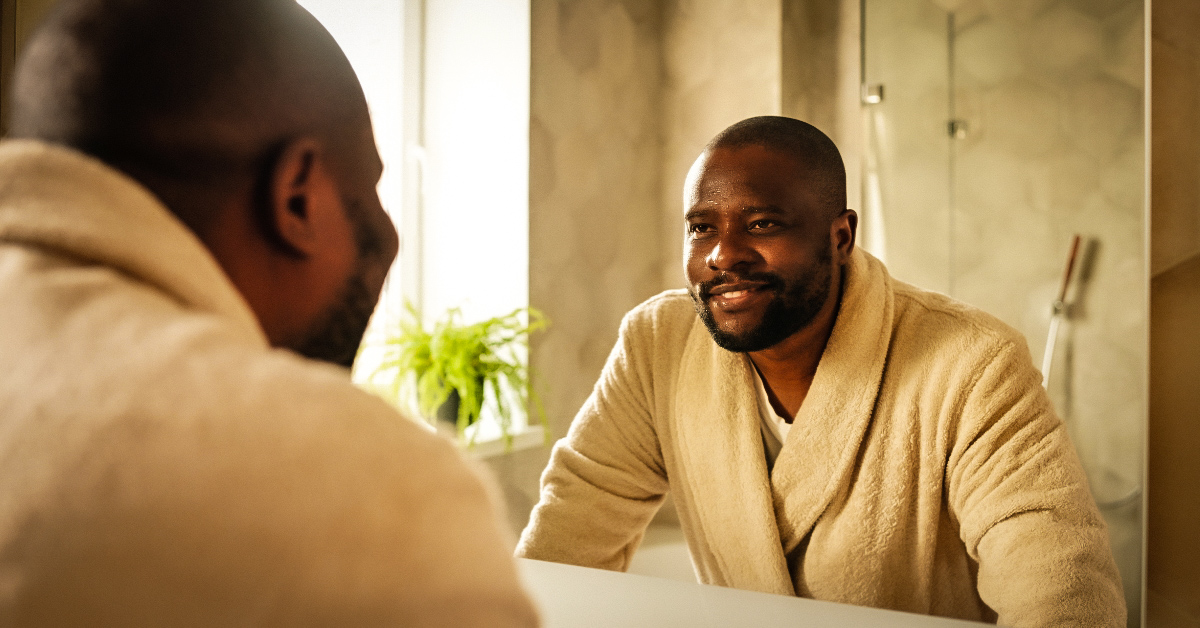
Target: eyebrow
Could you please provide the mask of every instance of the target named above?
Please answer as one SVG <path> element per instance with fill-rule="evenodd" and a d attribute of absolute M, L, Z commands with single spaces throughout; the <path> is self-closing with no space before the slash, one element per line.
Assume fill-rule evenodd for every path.
<path fill-rule="evenodd" d="M 772 205 L 766 206 L 744 206 L 739 209 L 739 213 L 743 215 L 752 214 L 759 214 L 782 215 L 786 213 L 782 208 Z M 687 211 L 684 216 L 685 220 L 701 219 L 716 213 L 716 209 L 704 207 L 706 208 L 694 208 Z"/>

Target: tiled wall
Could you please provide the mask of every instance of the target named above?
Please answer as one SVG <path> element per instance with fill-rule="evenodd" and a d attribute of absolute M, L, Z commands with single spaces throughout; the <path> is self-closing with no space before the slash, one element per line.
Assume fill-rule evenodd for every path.
<path fill-rule="evenodd" d="M 782 14 L 780 0 L 664 0 L 663 5 L 663 92 L 662 96 L 663 136 L 660 191 L 662 274 L 665 288 L 684 287 L 682 264 L 683 221 L 682 216 L 682 187 L 687 171 L 708 141 L 727 126 L 750 116 L 781 114 L 781 43 Z"/>
<path fill-rule="evenodd" d="M 1141 554 L 1140 503 L 1147 396 L 1147 292 L 1144 225 L 1143 6 L 1141 0 L 913 1 L 869 0 L 867 12 L 867 82 L 884 84 L 884 102 L 868 107 L 878 138 L 886 260 L 893 275 L 918 285 L 948 293 L 1000 317 L 1024 333 L 1036 363 L 1040 364 L 1072 234 L 1085 237 L 1082 272 L 1068 297 L 1069 317 L 1060 332 L 1049 389 L 1078 449 L 1107 520 L 1132 607 L 1139 601 Z M 959 139 L 951 139 L 947 124 L 952 117 L 966 125 Z"/>
<path fill-rule="evenodd" d="M 661 253 L 659 249 L 660 75 L 658 7 L 654 0 L 534 0 L 533 7 L 530 156 L 530 301 L 549 316 L 553 326 L 534 340 L 532 363 L 553 385 L 543 386 L 543 400 L 556 435 L 561 435 L 589 392 L 616 338 L 619 321 L 629 309 L 661 289 Z"/>

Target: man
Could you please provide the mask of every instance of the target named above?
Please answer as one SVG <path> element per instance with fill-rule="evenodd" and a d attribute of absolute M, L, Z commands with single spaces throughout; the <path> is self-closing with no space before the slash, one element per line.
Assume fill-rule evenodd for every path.
<path fill-rule="evenodd" d="M 537 618 L 519 583 L 487 485 L 449 444 L 352 386 L 343 367 L 351 362 L 398 243 L 374 189 L 381 170 L 364 97 L 348 62 L 327 32 L 292 0 L 65 0 L 31 38 L 15 72 L 11 137 L 0 145 L 0 504 L 0 623 L 7 625 L 187 626 L 272 625 L 533 626 Z"/>
<path fill-rule="evenodd" d="M 814 127 L 787 117 L 759 117 L 737 123 L 714 138 L 693 166 L 684 187 L 685 267 L 690 290 L 660 293 L 629 313 L 599 381 L 543 474 L 542 497 L 517 548 L 520 556 L 624 570 L 665 493 L 672 491 L 697 574 L 704 583 L 1017 626 L 1124 625 L 1125 611 L 1105 529 L 1063 426 L 1053 412 L 1020 334 L 980 311 L 891 279 L 880 262 L 854 247 L 857 216 L 845 206 L 845 170 L 834 144 Z"/>

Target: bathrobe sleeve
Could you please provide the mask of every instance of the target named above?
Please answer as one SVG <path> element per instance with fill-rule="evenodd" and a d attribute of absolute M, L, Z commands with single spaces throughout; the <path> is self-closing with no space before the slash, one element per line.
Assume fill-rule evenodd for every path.
<path fill-rule="evenodd" d="M 1113 560 L 1105 525 L 1090 494 L 1087 481 L 1062 422 L 1056 417 L 1023 342 L 1005 341 L 974 369 L 978 377 L 965 397 L 947 470 L 948 501 L 969 555 L 978 563 L 977 586 L 982 600 L 997 613 L 1000 626 L 1125 626 L 1126 612 L 1118 573 Z"/>
<path fill-rule="evenodd" d="M 661 450 L 653 424 L 654 386 L 651 361 L 645 355 L 655 347 L 650 321 L 640 322 L 638 309 L 626 316 L 616 344 L 590 397 L 576 416 L 567 436 L 555 445 L 549 465 L 543 474 L 540 500 L 519 542 L 516 556 L 614 570 L 626 570 L 648 524 L 662 502 L 668 488 Z"/>

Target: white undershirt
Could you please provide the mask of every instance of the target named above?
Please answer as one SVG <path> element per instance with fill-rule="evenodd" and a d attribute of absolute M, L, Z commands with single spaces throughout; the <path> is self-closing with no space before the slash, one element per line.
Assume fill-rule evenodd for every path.
<path fill-rule="evenodd" d="M 768 470 L 771 469 L 786 439 L 791 426 L 784 418 L 777 414 L 771 404 L 761 375 L 758 370 L 754 367 L 760 422 Z"/>

